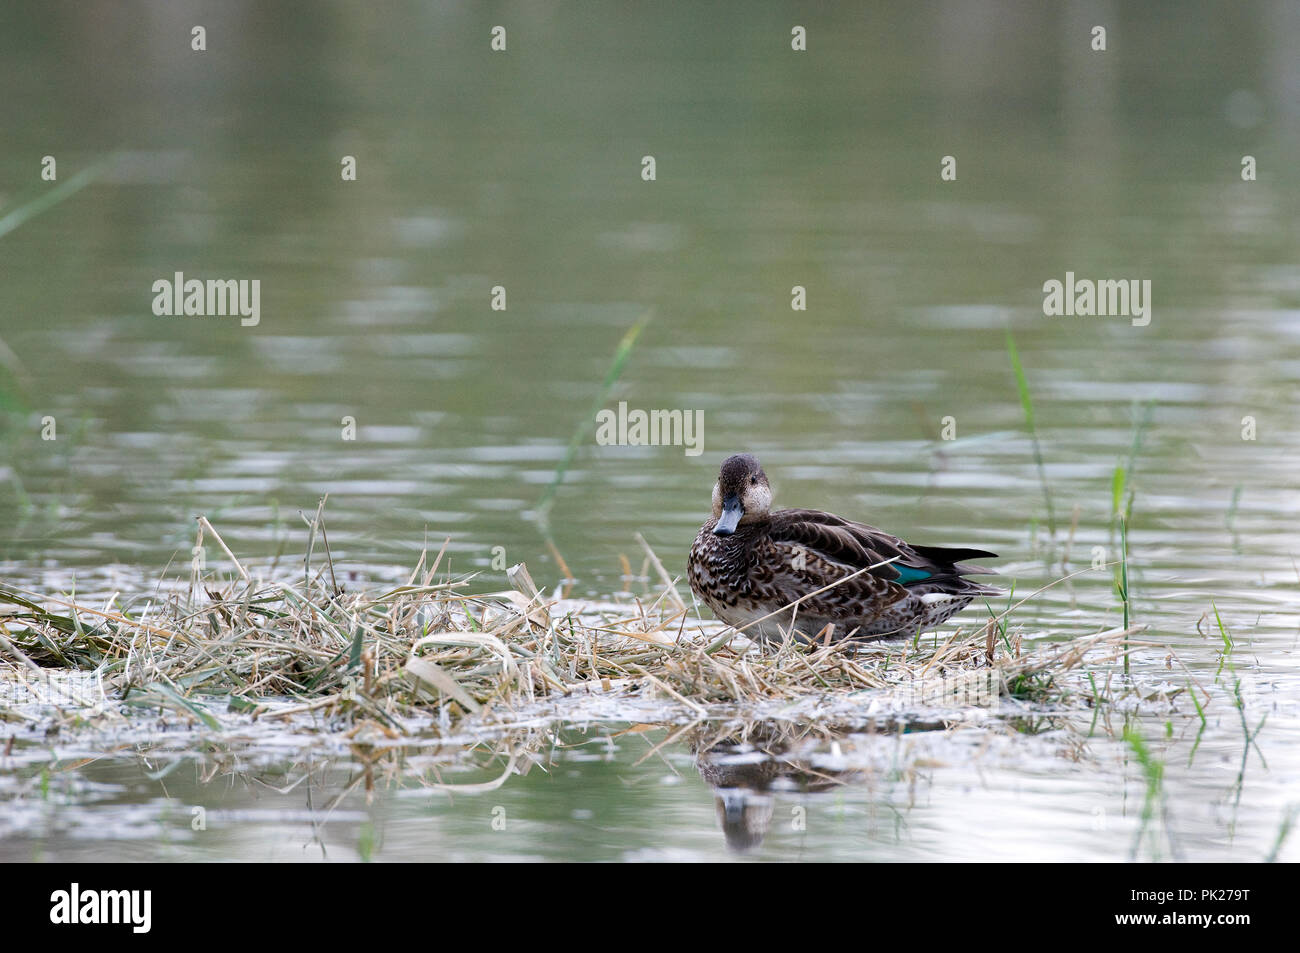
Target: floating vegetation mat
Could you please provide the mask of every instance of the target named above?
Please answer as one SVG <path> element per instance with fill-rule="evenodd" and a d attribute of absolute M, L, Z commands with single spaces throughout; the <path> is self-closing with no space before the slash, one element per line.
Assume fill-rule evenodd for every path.
<path fill-rule="evenodd" d="M 299 581 L 258 582 L 230 555 L 237 577 L 220 585 L 194 570 L 186 587 L 126 607 L 115 597 L 99 607 L 0 586 L 0 716 L 18 721 L 18 702 L 41 702 L 72 711 L 168 710 L 218 730 L 226 712 L 253 719 L 284 719 L 308 713 L 323 727 L 397 740 L 417 733 L 449 733 L 491 727 L 504 731 L 545 720 L 690 722 L 764 718 L 872 722 L 994 716 L 1065 706 L 1086 710 L 1103 690 L 1092 671 L 1139 651 L 1166 648 L 1135 639 L 1141 627 L 1108 630 L 1062 641 L 1040 639 L 1028 650 L 1003 613 L 954 632 L 888 642 L 760 645 L 717 623 L 700 621 L 647 548 L 663 582 L 656 595 L 622 604 L 581 603 L 543 594 L 522 564 L 509 570 L 509 590 L 472 594 L 473 579 L 438 577 L 444 552 L 423 554 L 404 584 L 367 592 L 339 584 L 327 546 L 314 573 L 310 567 L 320 522 L 318 513 Z M 205 530 L 226 548 L 207 520 L 200 520 L 200 543 Z"/>

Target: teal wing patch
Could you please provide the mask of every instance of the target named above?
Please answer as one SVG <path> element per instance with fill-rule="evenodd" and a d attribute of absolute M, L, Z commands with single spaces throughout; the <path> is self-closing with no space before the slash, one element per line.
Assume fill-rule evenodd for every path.
<path fill-rule="evenodd" d="M 916 582 L 929 578 L 932 574 L 927 571 L 899 565 L 893 563 L 892 568 L 898 573 L 898 577 L 895 581 L 904 585 L 910 584 Z"/>

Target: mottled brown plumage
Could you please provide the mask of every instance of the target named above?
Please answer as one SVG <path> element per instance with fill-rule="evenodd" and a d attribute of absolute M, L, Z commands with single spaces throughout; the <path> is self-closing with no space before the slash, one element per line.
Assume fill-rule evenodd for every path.
<path fill-rule="evenodd" d="M 960 564 L 961 560 L 996 556 L 986 551 L 912 545 L 879 529 L 820 511 L 803 509 L 770 510 L 772 493 L 766 476 L 755 457 L 743 453 L 724 460 L 713 494 L 713 512 L 693 543 L 688 564 L 688 578 L 693 591 L 724 621 L 757 638 L 782 640 L 792 628 L 798 638 L 818 637 L 827 626 L 833 626 L 831 638 L 869 639 L 911 635 L 939 624 L 979 596 L 1000 591 L 971 581 L 965 576 L 990 570 Z M 867 570 L 848 581 L 830 586 L 861 570 Z M 803 597 L 793 609 L 785 608 Z"/>

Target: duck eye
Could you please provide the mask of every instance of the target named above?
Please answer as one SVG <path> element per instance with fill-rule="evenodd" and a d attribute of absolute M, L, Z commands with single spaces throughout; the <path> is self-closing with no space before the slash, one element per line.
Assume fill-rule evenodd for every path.
<path fill-rule="evenodd" d="M 755 476 L 751 478 L 751 484 L 757 485 L 758 481 L 757 477 Z"/>

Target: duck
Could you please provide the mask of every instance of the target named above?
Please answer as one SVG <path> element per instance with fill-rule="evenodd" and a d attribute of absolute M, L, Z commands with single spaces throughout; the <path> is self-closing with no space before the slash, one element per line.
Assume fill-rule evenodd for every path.
<path fill-rule="evenodd" d="M 874 527 L 814 509 L 772 509 L 773 495 L 769 480 L 755 456 L 743 452 L 724 459 L 712 492 L 712 512 L 694 540 L 688 559 L 688 581 L 693 592 L 720 620 L 759 642 L 783 642 L 792 637 L 801 642 L 869 641 L 912 636 L 940 625 L 978 597 L 998 595 L 1001 590 L 966 577 L 995 572 L 987 567 L 964 565 L 963 560 L 997 558 L 994 553 L 978 549 L 914 545 Z"/>

